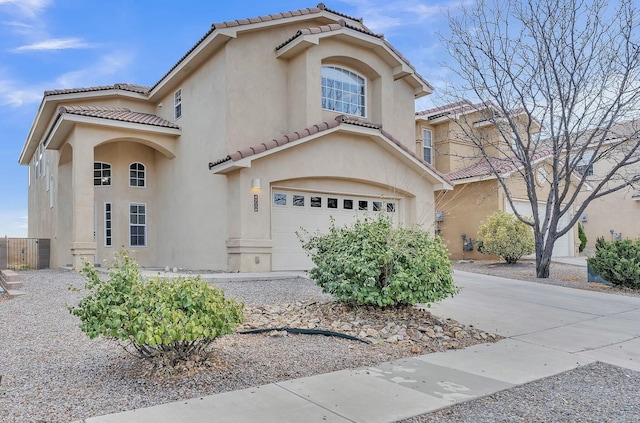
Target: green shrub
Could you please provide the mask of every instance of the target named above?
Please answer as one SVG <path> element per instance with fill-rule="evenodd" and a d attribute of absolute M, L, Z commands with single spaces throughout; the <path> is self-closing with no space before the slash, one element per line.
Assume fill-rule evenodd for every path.
<path fill-rule="evenodd" d="M 444 299 L 457 293 L 458 289 L 453 283 L 451 266 L 446 248 L 439 238 L 429 235 L 426 231 L 415 228 L 394 228 L 389 218 L 382 215 L 377 219 L 366 218 L 355 222 L 352 226 L 337 228 L 333 221 L 328 233 L 311 235 L 306 232 L 298 235 L 306 252 L 310 255 L 315 266 L 310 272 L 311 278 L 326 292 L 342 301 L 364 305 L 368 304 L 380 307 L 421 303 L 429 304 Z"/>
<path fill-rule="evenodd" d="M 579 248 L 579 253 L 583 252 L 586 247 L 587 243 L 587 237 L 581 224 L 579 222 L 578 225 L 578 236 L 580 241 Z"/>
<path fill-rule="evenodd" d="M 608 243 L 602 238 L 598 238 L 597 247 L 595 255 L 587 259 L 589 266 L 604 279 L 616 286 L 622 286 L 635 289 L 640 289 L 640 239 L 635 241 L 627 240 L 619 240 Z"/>
<path fill-rule="evenodd" d="M 87 263 L 82 271 L 87 280 L 86 287 L 91 293 L 80 300 L 78 306 L 68 308 L 72 314 L 80 318 L 80 328 L 91 339 L 101 336 L 122 341 L 126 350 L 130 345 L 141 358 L 151 358 L 162 355 L 170 356 L 174 360 L 185 360 L 194 355 L 202 352 L 219 336 L 230 333 L 243 319 L 243 305 L 224 297 L 223 292 L 212 287 L 198 277 L 178 278 L 173 281 L 164 281 L 157 278 L 146 281 L 142 278 L 136 262 L 125 252 L 120 252 L 110 270 L 108 281 L 103 282 L 95 268 Z"/>
<path fill-rule="evenodd" d="M 515 215 L 507 213 L 501 211 L 497 211 L 488 218 L 487 222 L 480 225 L 479 229 L 478 236 L 482 242 L 482 247 L 483 253 L 495 255 L 500 257 L 510 264 L 515 264 L 521 257 L 535 252 L 535 244 L 533 234 L 529 226 L 517 219 Z"/>

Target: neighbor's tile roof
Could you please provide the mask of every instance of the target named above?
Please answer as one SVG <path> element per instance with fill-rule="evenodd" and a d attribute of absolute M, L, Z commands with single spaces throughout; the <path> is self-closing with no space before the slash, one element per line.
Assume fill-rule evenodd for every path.
<path fill-rule="evenodd" d="M 61 115 L 68 114 L 92 117 L 100 118 L 131 123 L 135 123 L 161 127 L 180 129 L 177 125 L 156 115 L 145 113 L 132 111 L 127 108 L 104 107 L 88 106 L 64 106 L 59 109 Z"/>
<path fill-rule="evenodd" d="M 98 91 L 115 90 L 121 90 L 128 91 L 141 94 L 147 94 L 151 88 L 147 86 L 133 84 L 123 83 L 117 83 L 117 84 L 105 86 L 99 86 L 80 88 L 61 89 L 44 91 L 45 96 L 53 95 L 66 94 L 88 92 Z"/>
<path fill-rule="evenodd" d="M 468 108 L 474 105 L 468 100 L 463 100 L 456 102 L 452 103 L 425 110 L 414 113 L 418 116 L 426 116 L 434 114 L 445 111 L 461 109 L 462 108 Z"/>
<path fill-rule="evenodd" d="M 236 161 L 304 138 L 336 127 L 342 124 L 346 124 L 379 130 L 381 134 L 433 172 L 449 183 L 449 178 L 437 170 L 430 164 L 425 161 L 388 132 L 382 129 L 382 125 L 352 116 L 343 115 L 339 115 L 332 121 L 314 125 L 303 130 L 286 135 L 280 137 L 230 154 L 214 162 L 210 163 L 209 168 L 230 161 Z"/>
<path fill-rule="evenodd" d="M 463 179 L 479 177 L 493 175 L 492 166 L 501 174 L 509 173 L 522 167 L 522 162 L 516 158 L 490 158 L 486 159 L 483 159 L 479 162 L 465 168 L 446 174 L 447 178 L 452 181 Z M 553 154 L 552 150 L 545 149 L 535 152 L 532 158 L 532 161 L 537 161 L 550 156 Z"/>

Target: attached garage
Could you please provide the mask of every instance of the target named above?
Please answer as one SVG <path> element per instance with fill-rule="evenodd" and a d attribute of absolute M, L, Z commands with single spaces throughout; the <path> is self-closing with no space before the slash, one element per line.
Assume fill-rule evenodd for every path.
<path fill-rule="evenodd" d="M 554 257 L 570 257 L 574 256 L 574 238 L 573 227 L 563 236 L 556 240 L 552 255 Z M 514 207 L 521 215 L 528 216 L 532 216 L 532 211 L 530 203 L 528 201 L 514 200 Z M 562 217 L 559 223 L 559 227 L 565 227 L 571 218 L 568 214 Z M 538 206 L 541 219 L 543 219 L 545 214 L 545 205 L 541 202 Z M 507 200 L 505 209 L 508 213 L 513 213 L 513 209 Z"/>
<path fill-rule="evenodd" d="M 307 270 L 313 267 L 311 259 L 306 255 L 296 234 L 303 229 L 311 233 L 318 231 L 322 233 L 328 232 L 332 217 L 337 227 L 351 224 L 358 218 L 384 213 L 390 216 L 395 223 L 399 222 L 400 198 L 382 198 L 354 194 L 354 195 L 307 191 L 279 189 L 273 188 L 271 197 L 272 217 L 272 267 L 273 271 L 294 270 Z"/>

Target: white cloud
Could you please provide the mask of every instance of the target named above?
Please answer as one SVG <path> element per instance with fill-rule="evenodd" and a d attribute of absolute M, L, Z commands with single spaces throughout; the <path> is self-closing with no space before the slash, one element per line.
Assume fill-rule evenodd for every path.
<path fill-rule="evenodd" d="M 27 18 L 33 19 L 43 11 L 51 2 L 51 0 L 0 0 L 0 6 L 8 6 L 11 10 L 20 15 Z"/>
<path fill-rule="evenodd" d="M 91 66 L 65 73 L 56 78 L 54 82 L 49 84 L 49 89 L 84 87 L 93 86 L 103 84 L 111 84 L 115 81 L 105 81 L 128 68 L 134 59 L 134 55 L 130 52 L 117 51 L 104 55 Z"/>
<path fill-rule="evenodd" d="M 442 17 L 447 9 L 454 8 L 464 4 L 467 0 L 446 1 L 435 3 L 430 1 L 420 0 L 373 1 L 369 0 L 343 0 L 341 1 L 355 8 L 357 17 L 364 17 L 364 24 L 371 29 L 378 32 L 390 31 L 410 25 L 415 26 Z"/>
<path fill-rule="evenodd" d="M 40 102 L 42 96 L 43 90 L 39 88 L 32 86 L 21 85 L 19 82 L 7 79 L 0 79 L 0 106 L 10 106 L 15 108 Z"/>
<path fill-rule="evenodd" d="M 102 56 L 91 65 L 87 67 L 64 73 L 51 80 L 40 82 L 36 84 L 28 84 L 19 81 L 14 78 L 6 77 L 0 68 L 0 107 L 5 106 L 16 108 L 39 103 L 42 99 L 44 90 L 84 87 L 109 84 L 114 84 L 114 79 L 121 79 L 116 77 L 128 68 L 135 58 L 131 52 L 116 51 Z"/>
<path fill-rule="evenodd" d="M 14 51 L 18 52 L 31 51 L 62 50 L 65 49 L 80 49 L 93 47 L 94 46 L 78 38 L 60 38 L 58 39 L 51 39 L 34 43 L 16 48 Z"/>

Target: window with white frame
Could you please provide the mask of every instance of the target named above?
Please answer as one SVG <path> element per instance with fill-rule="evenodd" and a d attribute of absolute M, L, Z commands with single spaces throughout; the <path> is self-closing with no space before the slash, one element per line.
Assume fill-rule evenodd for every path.
<path fill-rule="evenodd" d="M 130 240 L 130 246 L 146 246 L 146 204 L 142 203 L 130 203 L 130 222 L 129 226 Z"/>
<path fill-rule="evenodd" d="M 112 203 L 108 202 L 104 202 L 104 243 L 105 247 L 112 247 Z"/>
<path fill-rule="evenodd" d="M 174 94 L 174 119 L 178 119 L 180 118 L 182 114 L 181 99 L 181 89 L 178 89 Z"/>
<path fill-rule="evenodd" d="M 583 156 L 576 165 L 575 171 L 581 175 L 588 176 L 592 176 L 594 173 L 594 168 L 593 164 L 588 164 L 591 162 L 593 155 L 593 151 L 585 151 Z"/>
<path fill-rule="evenodd" d="M 366 116 L 365 101 L 366 103 L 366 83 L 364 78 L 356 73 L 347 69 L 336 66 L 322 66 L 321 73 L 322 80 L 321 84 L 322 90 L 322 109 L 359 116 Z"/>
<path fill-rule="evenodd" d="M 430 129 L 423 129 L 422 132 L 423 157 L 423 160 L 430 164 L 433 164 L 433 153 L 432 132 Z"/>
<path fill-rule="evenodd" d="M 109 163 L 99 162 L 94 162 L 94 186 L 111 186 L 111 166 Z"/>
<path fill-rule="evenodd" d="M 135 162 L 130 165 L 130 173 L 129 177 L 130 183 L 130 187 L 146 187 L 146 172 L 145 165 L 139 162 Z"/>

